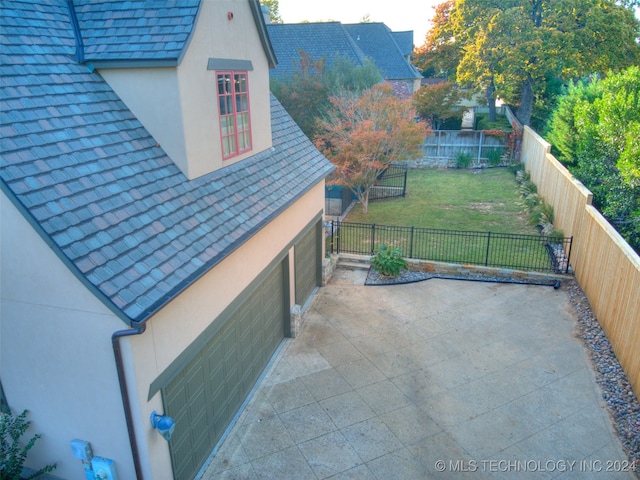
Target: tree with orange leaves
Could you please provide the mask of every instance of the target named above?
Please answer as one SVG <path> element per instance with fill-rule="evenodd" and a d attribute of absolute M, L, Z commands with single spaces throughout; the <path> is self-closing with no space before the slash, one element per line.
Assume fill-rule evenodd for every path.
<path fill-rule="evenodd" d="M 345 94 L 329 98 L 332 106 L 324 118 L 318 121 L 318 127 L 314 142 L 317 148 L 337 167 L 330 184 L 346 186 L 354 193 L 360 202 L 365 213 L 368 209 L 369 193 L 379 177 L 391 163 L 414 158 L 420 154 L 426 133 L 425 122 L 416 121 L 416 113 L 411 100 L 403 100 L 395 96 L 390 86 L 383 84 L 378 84 L 360 94 Z"/>

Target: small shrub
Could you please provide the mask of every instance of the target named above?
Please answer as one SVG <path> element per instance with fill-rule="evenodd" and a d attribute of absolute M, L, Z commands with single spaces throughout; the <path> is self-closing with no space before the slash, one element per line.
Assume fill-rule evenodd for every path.
<path fill-rule="evenodd" d="M 468 168 L 471 164 L 473 160 L 472 156 L 468 153 L 464 152 L 458 152 L 456 155 L 456 164 L 457 168 Z"/>
<path fill-rule="evenodd" d="M 564 240 L 565 236 L 564 231 L 560 230 L 553 229 L 549 234 L 550 240 L 551 238 L 552 243 L 557 243 L 562 244 Z"/>
<path fill-rule="evenodd" d="M 530 174 L 524 170 L 520 169 L 518 165 L 513 166 L 516 170 L 515 174 L 516 176 L 516 181 L 519 183 L 530 181 Z"/>
<path fill-rule="evenodd" d="M 380 244 L 380 249 L 375 254 L 371 260 L 372 267 L 380 274 L 386 276 L 395 276 L 399 275 L 401 270 L 408 268 L 408 263 L 402 256 L 401 250 L 397 248 L 391 248 L 384 244 Z"/>
<path fill-rule="evenodd" d="M 527 220 L 528 224 L 532 226 L 537 226 L 541 225 L 541 212 L 539 207 L 534 207 L 528 211 L 528 215 Z"/>
<path fill-rule="evenodd" d="M 512 173 L 516 178 L 516 182 L 517 180 L 518 175 L 522 170 L 521 171 L 522 165 L 518 162 L 513 162 L 508 165 L 508 171 Z"/>
<path fill-rule="evenodd" d="M 497 148 L 492 148 L 487 152 L 487 156 L 489 164 L 489 165 L 494 166 L 498 166 L 501 162 L 501 150 Z"/>
<path fill-rule="evenodd" d="M 25 419 L 29 411 L 25 410 L 22 413 L 16 416 L 6 413 L 0 413 L 0 479 L 5 480 L 20 480 L 23 467 L 29 451 L 41 436 L 40 434 L 36 434 L 22 446 L 20 440 L 32 423 Z M 24 480 L 29 480 L 38 478 L 56 469 L 56 464 L 43 467 Z"/>
<path fill-rule="evenodd" d="M 536 193 L 531 193 L 524 197 L 522 201 L 522 205 L 528 210 L 538 207 L 541 203 L 542 200 L 540 196 Z"/>
<path fill-rule="evenodd" d="M 525 197 L 531 194 L 537 194 L 537 188 L 536 184 L 528 180 L 521 182 L 519 188 L 519 192 L 521 196 Z"/>
<path fill-rule="evenodd" d="M 546 224 L 553 224 L 554 218 L 554 209 L 552 205 L 550 205 L 543 201 L 540 206 L 541 218 L 541 223 Z"/>

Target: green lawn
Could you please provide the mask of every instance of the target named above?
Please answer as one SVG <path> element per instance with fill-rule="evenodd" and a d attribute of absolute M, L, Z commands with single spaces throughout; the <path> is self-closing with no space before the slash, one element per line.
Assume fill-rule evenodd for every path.
<path fill-rule="evenodd" d="M 527 224 L 526 217 L 518 203 L 518 196 L 513 175 L 507 168 L 482 169 L 480 174 L 470 170 L 446 170 L 426 169 L 408 170 L 407 195 L 403 198 L 370 202 L 368 214 L 363 215 L 361 205 L 357 204 L 344 220 L 348 222 L 373 223 L 384 225 L 396 225 L 443 229 L 522 234 L 537 234 L 537 230 Z"/>
<path fill-rule="evenodd" d="M 338 251 L 356 253 L 367 253 L 376 250 L 381 243 L 400 250 L 408 257 L 456 263 L 470 263 L 515 269 L 549 271 L 552 267 L 545 245 L 546 241 L 534 227 L 529 226 L 521 209 L 513 175 L 507 168 L 493 168 L 476 172 L 469 170 L 438 170 L 430 169 L 408 170 L 407 196 L 403 198 L 370 202 L 368 214 L 364 215 L 358 203 L 347 217 L 344 222 L 376 224 L 376 228 L 354 225 L 342 228 L 335 238 Z M 431 230 L 420 231 L 401 227 L 411 227 L 484 233 L 461 235 L 455 232 L 443 232 Z M 514 234 L 525 235 L 516 238 L 501 234 Z"/>

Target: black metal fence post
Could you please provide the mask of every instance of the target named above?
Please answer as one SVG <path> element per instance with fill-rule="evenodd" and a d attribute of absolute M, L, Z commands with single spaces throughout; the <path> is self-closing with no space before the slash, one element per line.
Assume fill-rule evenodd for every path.
<path fill-rule="evenodd" d="M 408 168 L 405 168 L 404 172 L 403 187 L 402 197 L 405 197 L 406 195 L 407 181 Z"/>
<path fill-rule="evenodd" d="M 331 249 L 330 250 L 331 253 L 338 253 L 334 251 L 335 245 L 334 228 L 335 230 L 335 220 L 332 219 L 331 224 L 331 234 L 330 238 L 331 238 L 330 244 Z"/>
<path fill-rule="evenodd" d="M 485 266 L 488 266 L 489 259 L 490 245 L 491 236 L 491 232 L 487 232 L 487 245 L 485 259 Z"/>
<path fill-rule="evenodd" d="M 568 238 L 568 249 L 565 272 L 562 272 L 566 274 L 569 272 L 569 268 L 571 256 L 573 237 L 574 236 L 572 236 Z"/>
<path fill-rule="evenodd" d="M 409 258 L 413 257 L 413 246 L 414 230 L 414 226 L 411 226 L 410 242 L 409 247 Z"/>
<path fill-rule="evenodd" d="M 372 224 L 371 227 L 371 249 L 370 254 L 373 255 L 375 250 L 375 224 Z"/>

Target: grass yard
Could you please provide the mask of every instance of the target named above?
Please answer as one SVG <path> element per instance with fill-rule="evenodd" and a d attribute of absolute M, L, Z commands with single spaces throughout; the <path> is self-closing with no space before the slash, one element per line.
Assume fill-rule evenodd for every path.
<path fill-rule="evenodd" d="M 345 219 L 346 222 L 373 223 L 384 225 L 396 225 L 443 229 L 536 235 L 538 231 L 527 223 L 526 217 L 517 203 L 519 199 L 513 174 L 507 168 L 489 168 L 476 173 L 470 170 L 446 170 L 426 169 L 408 170 L 407 195 L 403 198 L 370 202 L 368 213 L 363 215 L 361 205 L 357 204 Z"/>

